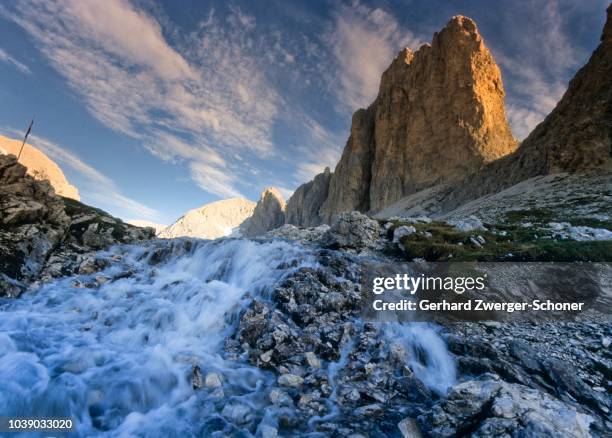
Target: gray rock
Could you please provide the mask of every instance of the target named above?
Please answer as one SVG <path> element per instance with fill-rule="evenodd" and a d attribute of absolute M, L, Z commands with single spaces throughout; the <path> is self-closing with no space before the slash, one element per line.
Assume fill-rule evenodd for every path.
<path fill-rule="evenodd" d="M 269 395 L 269 399 L 274 405 L 281 406 L 293 406 L 293 400 L 285 391 L 275 388 L 270 391 Z"/>
<path fill-rule="evenodd" d="M 326 168 L 324 172 L 315 176 L 313 180 L 298 187 L 289 200 L 287 204 L 286 213 L 286 223 L 303 227 L 315 227 L 323 223 L 323 219 L 320 213 L 320 209 L 328 194 L 329 184 L 332 175 L 329 168 Z"/>
<path fill-rule="evenodd" d="M 291 374 L 284 374 L 278 377 L 278 384 L 282 386 L 288 387 L 292 387 L 296 388 L 301 386 L 303 384 L 304 380 L 303 378 L 297 375 Z"/>
<path fill-rule="evenodd" d="M 522 385 L 506 383 L 494 375 L 485 375 L 481 379 L 466 381 L 455 386 L 444 400 L 433 407 L 430 412 L 419 417 L 419 423 L 426 428 L 428 434 L 441 437 L 449 437 L 461 435 L 464 430 L 470 430 L 479 436 L 494 437 L 503 435 L 510 430 L 522 436 L 571 437 L 590 437 L 589 426 L 594 420 L 591 416 L 577 412 L 575 408 L 539 391 Z"/>
<path fill-rule="evenodd" d="M 243 425 L 251 421 L 253 416 L 251 407 L 243 403 L 235 401 L 232 401 L 225 405 L 222 411 L 222 415 L 229 421 L 237 425 Z"/>
<path fill-rule="evenodd" d="M 285 201 L 277 189 L 270 187 L 264 190 L 261 195 L 259 200 L 256 205 L 252 216 L 241 226 L 241 230 L 244 235 L 248 237 L 253 237 L 261 235 L 282 225 L 285 223 Z"/>
<path fill-rule="evenodd" d="M 315 368 L 319 368 L 321 367 L 321 363 L 314 352 L 306 352 L 304 356 L 306 361 L 309 366 Z"/>
<path fill-rule="evenodd" d="M 17 290 L 36 281 L 73 273 L 78 269 L 77 259 L 85 253 L 105 248 L 109 245 L 147 239 L 154 236 L 148 230 L 128 225 L 100 210 L 90 207 L 75 200 L 57 196 L 48 181 L 35 179 L 26 173 L 26 168 L 17 162 L 13 155 L 0 155 L 0 253 L 0 272 L 5 276 L 0 289 L 0 296 L 17 296 Z"/>
<path fill-rule="evenodd" d="M 361 213 L 355 211 L 344 213 L 339 214 L 337 218 L 327 233 L 323 236 L 322 241 L 324 246 L 335 249 L 348 249 L 361 250 L 374 247 L 379 237 L 380 229 L 378 222 Z"/>
<path fill-rule="evenodd" d="M 396 228 L 393 233 L 393 243 L 400 243 L 402 238 L 406 236 L 416 232 L 416 228 L 413 226 L 407 226 L 403 225 Z"/>
<path fill-rule="evenodd" d="M 383 405 L 376 403 L 368 405 L 362 406 L 354 410 L 355 415 L 359 417 L 373 417 L 381 415 L 384 411 Z"/>
<path fill-rule="evenodd" d="M 316 242 L 320 240 L 324 234 L 331 228 L 327 225 L 320 225 L 316 227 L 308 228 L 300 228 L 294 225 L 286 224 L 269 232 L 264 236 L 271 238 L 278 238 L 306 243 Z"/>
<path fill-rule="evenodd" d="M 192 385 L 193 389 L 200 389 L 203 387 L 201 370 L 199 366 L 195 364 L 192 368 Z"/>
<path fill-rule="evenodd" d="M 398 427 L 401 433 L 403 438 L 421 438 L 422 436 L 420 429 L 415 419 L 407 418 L 398 423 Z"/>

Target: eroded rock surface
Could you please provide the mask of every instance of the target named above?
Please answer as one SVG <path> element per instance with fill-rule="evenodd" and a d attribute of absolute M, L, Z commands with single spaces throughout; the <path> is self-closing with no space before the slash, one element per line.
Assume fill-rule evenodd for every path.
<path fill-rule="evenodd" d="M 329 186 L 331 175 L 330 169 L 326 168 L 324 172 L 315 176 L 313 180 L 298 187 L 287 203 L 286 214 L 286 223 L 303 227 L 312 227 L 317 226 L 323 223 L 323 219 L 320 214 L 321 207 L 328 196 Z"/>
<path fill-rule="evenodd" d="M 555 437 L 562 436 L 579 438 L 591 436 L 589 428 L 594 419 L 590 416 L 579 412 L 575 409 L 539 391 L 517 384 L 508 384 L 494 375 L 483 375 L 478 379 L 465 382 L 455 386 L 443 402 L 433 407 L 431 411 L 419 418 L 421 424 L 429 435 L 439 437 L 452 437 L 469 435 L 476 436 L 524 436 Z"/>
<path fill-rule="evenodd" d="M 585 66 L 581 68 L 570 82 L 567 90 L 555 108 L 546 118 L 521 144 L 515 152 L 466 174 L 460 183 L 442 182 L 429 192 L 416 193 L 411 199 L 401 200 L 403 211 L 423 209 L 440 214 L 447 213 L 471 201 L 500 192 L 530 178 L 564 172 L 580 176 L 583 172 L 609 174 L 612 168 L 612 128 L 610 124 L 612 117 L 612 5 L 607 9 L 607 19 L 599 45 Z"/>
<path fill-rule="evenodd" d="M 354 211 L 339 214 L 329 230 L 322 237 L 322 244 L 333 249 L 346 249 L 359 250 L 374 247 L 381 231 L 378 222 L 361 213 Z"/>
<path fill-rule="evenodd" d="M 263 191 L 258 202 L 254 209 L 252 216 L 246 221 L 243 227 L 241 227 L 243 234 L 248 237 L 253 237 L 261 235 L 284 224 L 285 222 L 285 202 L 282 196 L 277 189 L 270 187 Z"/>
<path fill-rule="evenodd" d="M 446 324 L 438 329 L 428 325 L 366 322 L 361 317 L 361 277 L 366 270 L 385 262 L 396 263 L 395 256 L 386 252 L 393 244 L 394 228 L 372 227 L 370 238 L 357 240 L 356 235 L 367 234 L 371 220 L 360 213 L 339 215 L 340 225 L 316 236 L 313 228 L 305 230 L 285 225 L 267 236 L 284 233 L 309 246 L 314 252 L 316 266 L 298 268 L 275 287 L 268 300 L 255 299 L 241 315 L 236 333 L 227 340 L 225 347 L 228 357 L 246 357 L 250 363 L 274 373 L 274 384 L 268 390 L 267 399 L 277 414 L 278 433 L 319 433 L 325 436 L 417 436 L 445 437 L 473 435 L 482 437 L 513 436 L 576 437 L 603 436 L 610 425 L 609 373 L 612 369 L 607 351 L 612 336 L 609 326 L 597 321 L 536 324 L 494 322 Z M 433 346 L 437 342 L 431 333 L 440 333 L 452 354 L 451 362 L 447 365 Z M 341 250 L 323 249 L 331 233 L 340 233 L 336 240 L 346 246 Z M 430 222 L 423 217 L 405 221 L 422 227 Z M 453 384 L 454 363 L 458 378 Z M 444 378 L 453 386 L 444 387 Z M 470 228 L 475 233 L 483 231 Z"/>

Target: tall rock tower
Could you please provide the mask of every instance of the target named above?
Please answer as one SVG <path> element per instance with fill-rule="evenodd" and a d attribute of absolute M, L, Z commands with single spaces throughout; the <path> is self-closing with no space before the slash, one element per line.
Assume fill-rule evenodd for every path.
<path fill-rule="evenodd" d="M 284 224 L 285 220 L 285 210 L 286 206 L 283 198 L 279 191 L 273 187 L 268 187 L 262 192 L 259 200 L 256 205 L 252 216 L 241 226 L 241 230 L 244 235 L 248 237 L 255 237 Z"/>
<path fill-rule="evenodd" d="M 432 45 L 424 45 L 416 52 L 403 49 L 383 74 L 377 98 L 369 108 L 357 111 L 353 117 L 350 137 L 330 182 L 329 195 L 320 211 L 324 221 L 329 222 L 338 213 L 349 210 L 376 211 L 408 195 L 436 184 L 460 179 L 466 174 L 491 161 L 513 152 L 517 148 L 504 112 L 504 92 L 500 71 L 471 19 L 461 16 L 452 18 L 442 31 L 434 35 Z"/>

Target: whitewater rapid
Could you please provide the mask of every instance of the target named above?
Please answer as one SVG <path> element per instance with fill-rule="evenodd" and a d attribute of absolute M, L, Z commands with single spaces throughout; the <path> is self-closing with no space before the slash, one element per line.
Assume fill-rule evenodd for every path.
<path fill-rule="evenodd" d="M 268 299 L 274 285 L 299 267 L 317 267 L 316 257 L 311 249 L 283 241 L 259 242 L 241 239 L 225 239 L 216 241 L 162 240 L 136 246 L 118 246 L 98 256 L 113 263 L 96 274 L 63 278 L 43 285 L 17 299 L 0 301 L 0 412 L 6 416 L 69 417 L 75 418 L 78 436 L 205 436 L 223 426 L 239 432 L 239 425 L 228 423 L 223 407 L 236 401 L 251 408 L 249 415 L 261 425 L 274 425 L 274 411 L 267 398 L 267 388 L 275 382 L 274 374 L 249 365 L 244 358 L 230 360 L 223 357 L 224 340 L 235 331 L 240 315 L 253 298 Z M 441 394 L 455 381 L 454 364 L 443 342 L 432 328 L 422 325 L 398 326 L 392 328 L 393 338 L 406 344 L 407 358 L 419 379 Z M 202 374 L 215 373 L 223 380 L 222 389 L 215 391 L 194 390 L 193 369 L 197 364 Z M 326 365 L 332 381 L 338 368 L 345 365 L 347 354 L 343 353 L 340 362 Z"/>

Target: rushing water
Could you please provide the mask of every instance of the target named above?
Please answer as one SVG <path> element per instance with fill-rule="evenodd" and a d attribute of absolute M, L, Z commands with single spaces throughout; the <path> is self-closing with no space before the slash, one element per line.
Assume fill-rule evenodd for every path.
<path fill-rule="evenodd" d="M 78 435 L 141 436 L 177 436 L 206 435 L 226 423 L 228 416 L 274 425 L 274 411 L 261 409 L 268 404 L 266 388 L 274 382 L 274 376 L 242 361 L 231 361 L 222 357 L 224 340 L 235 330 L 239 314 L 254 296 L 266 298 L 273 286 L 293 270 L 303 266 L 316 266 L 316 259 L 310 251 L 296 244 L 229 239 L 214 242 L 160 241 L 145 245 L 116 247 L 100 256 L 114 261 L 109 267 L 98 273 L 65 278 L 46 284 L 16 300 L 3 300 L 0 306 L 0 413 L 5 416 L 72 417 L 77 421 Z M 395 335 L 404 340 L 411 355 L 408 359 L 418 377 L 438 392 L 443 392 L 454 379 L 454 367 L 442 341 L 431 328 L 415 326 L 411 328 L 396 328 Z M 195 391 L 192 386 L 193 367 L 197 364 L 204 375 L 213 371 L 223 377 L 223 388 L 216 391 Z M 338 363 L 327 365 L 331 380 L 346 359 L 346 351 Z M 430 360 L 418 359 L 424 353 Z"/>

